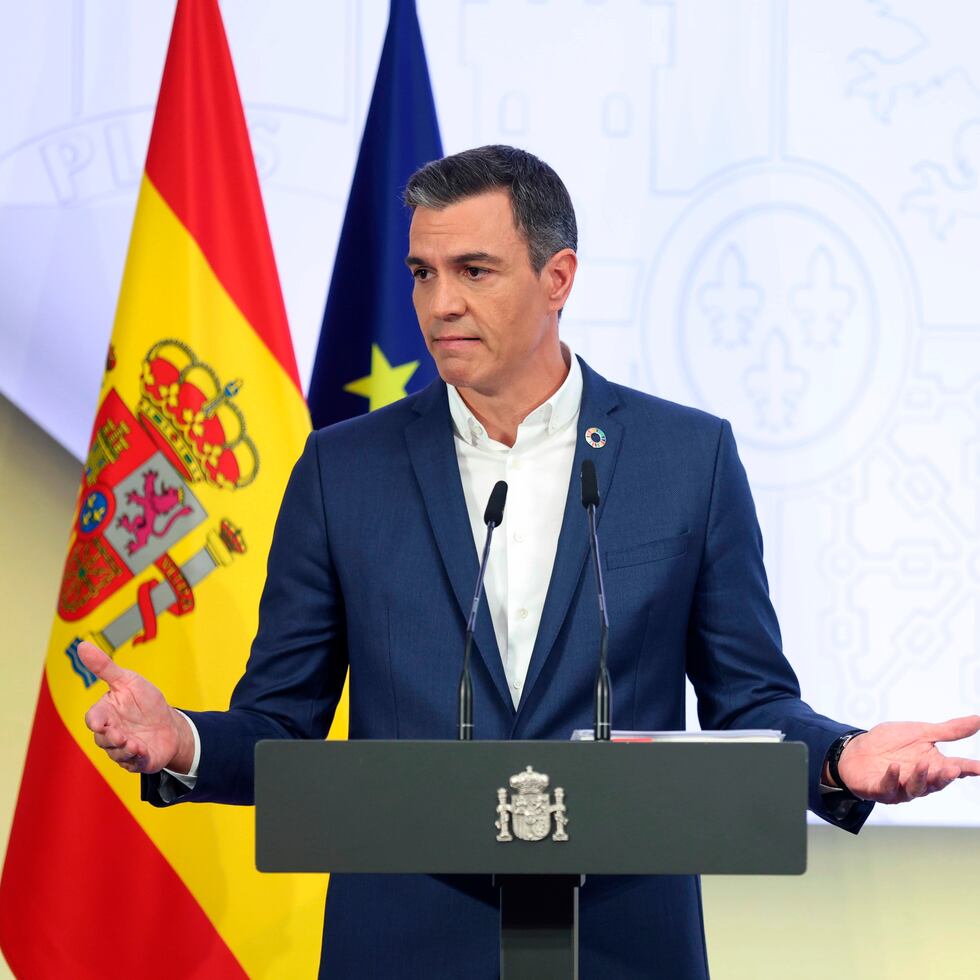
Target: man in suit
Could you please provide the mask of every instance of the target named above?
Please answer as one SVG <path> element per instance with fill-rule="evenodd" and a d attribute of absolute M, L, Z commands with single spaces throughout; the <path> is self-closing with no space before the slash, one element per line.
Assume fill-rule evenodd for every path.
<path fill-rule="evenodd" d="M 96 740 L 123 768 L 144 774 L 144 797 L 157 806 L 186 801 L 249 804 L 253 797 L 253 745 L 261 738 L 323 738 L 350 668 L 350 738 L 454 738 L 459 652 L 483 534 L 481 514 L 491 486 L 500 478 L 510 483 L 507 513 L 491 554 L 486 600 L 477 626 L 473 692 L 477 738 L 567 739 L 573 729 L 590 727 L 598 634 L 594 588 L 587 569 L 588 543 L 576 486 L 581 460 L 593 459 L 603 493 L 599 513 L 612 633 L 609 658 L 618 728 L 684 729 L 684 675 L 697 689 L 700 721 L 705 728 L 776 728 L 810 746 L 809 806 L 817 815 L 855 833 L 876 801 L 898 802 L 941 789 L 960 776 L 980 774 L 980 763 L 942 756 L 933 743 L 976 733 L 980 719 L 879 725 L 867 732 L 824 718 L 806 705 L 782 649 L 764 573 L 760 535 L 748 484 L 727 422 L 607 382 L 559 341 L 558 322 L 577 269 L 575 217 L 569 197 L 555 171 L 530 154 L 507 147 L 484 147 L 431 163 L 414 175 L 405 194 L 413 213 L 408 256 L 419 323 L 442 380 L 383 410 L 312 434 L 282 502 L 252 655 L 227 712 L 179 713 L 144 678 L 120 668 L 89 644 L 80 655 L 111 689 L 86 715 Z M 328 894 L 321 975 L 343 977 L 496 977 L 498 910 L 487 878 L 335 875 Z M 581 967 L 583 977 L 707 977 L 698 878 L 589 878 L 581 893 Z"/>

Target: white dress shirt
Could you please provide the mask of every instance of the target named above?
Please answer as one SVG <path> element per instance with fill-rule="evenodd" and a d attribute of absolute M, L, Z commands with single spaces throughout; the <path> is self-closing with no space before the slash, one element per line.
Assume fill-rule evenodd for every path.
<path fill-rule="evenodd" d="M 561 345 L 570 369 L 561 387 L 520 424 L 512 448 L 489 438 L 483 427 L 467 407 L 456 388 L 448 386 L 448 396 L 454 431 L 454 441 L 466 505 L 478 558 L 482 553 L 486 530 L 483 517 L 492 487 L 501 479 L 509 484 L 503 523 L 495 532 L 485 578 L 485 589 L 496 639 L 514 705 L 519 704 L 551 577 L 571 473 L 583 385 L 581 369 L 577 359 L 565 344 Z M 188 719 L 195 741 L 195 758 L 187 775 L 164 770 L 190 788 L 195 786 L 201 751 L 200 737 L 195 725 Z M 161 782 L 160 791 L 165 800 L 172 798 L 172 789 Z"/>
<path fill-rule="evenodd" d="M 486 532 L 483 516 L 491 490 L 498 480 L 507 481 L 508 489 L 503 522 L 494 534 L 485 580 L 485 589 L 496 639 L 514 706 L 519 704 L 552 573 L 571 474 L 583 384 L 580 364 L 564 344 L 563 351 L 569 361 L 569 373 L 558 391 L 526 417 L 518 427 L 516 439 L 512 448 L 490 438 L 452 385 L 447 389 L 454 430 L 454 440 L 467 510 L 478 555 L 482 553 Z"/>

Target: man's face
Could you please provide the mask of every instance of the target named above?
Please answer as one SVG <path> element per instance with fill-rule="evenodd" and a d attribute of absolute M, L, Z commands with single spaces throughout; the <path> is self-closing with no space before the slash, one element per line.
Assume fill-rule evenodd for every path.
<path fill-rule="evenodd" d="M 425 342 L 444 381 L 455 386 L 473 388 L 482 395 L 493 396 L 534 377 L 535 368 L 558 343 L 554 303 L 550 295 L 553 291 L 546 269 L 541 276 L 532 269 L 526 241 L 515 228 L 508 191 L 500 190 L 473 196 L 441 210 L 416 208 L 411 224 L 409 256 L 406 260 L 415 278 L 413 301 Z"/>

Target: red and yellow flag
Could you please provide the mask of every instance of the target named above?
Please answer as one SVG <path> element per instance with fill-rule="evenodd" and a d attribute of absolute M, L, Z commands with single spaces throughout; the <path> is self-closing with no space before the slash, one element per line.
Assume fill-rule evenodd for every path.
<path fill-rule="evenodd" d="M 243 112 L 216 0 L 178 1 L 89 455 L 85 463 L 31 741 L 0 888 L 0 942 L 12 970 L 22 978 L 314 976 L 320 944 L 325 877 L 259 875 L 254 868 L 254 816 L 250 808 L 186 805 L 160 811 L 140 802 L 138 780 L 110 762 L 84 726 L 84 713 L 101 693 L 75 653 L 79 640 L 91 638 L 120 663 L 149 677 L 175 705 L 198 710 L 223 706 L 247 659 L 277 509 L 287 478 L 310 427 L 298 376 Z"/>

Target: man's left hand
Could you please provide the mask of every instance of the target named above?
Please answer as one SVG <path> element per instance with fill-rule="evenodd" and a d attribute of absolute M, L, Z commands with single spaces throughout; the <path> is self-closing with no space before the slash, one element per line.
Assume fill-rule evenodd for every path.
<path fill-rule="evenodd" d="M 943 789 L 958 778 L 980 775 L 980 760 L 946 756 L 936 747 L 936 743 L 954 741 L 970 737 L 980 731 L 980 715 L 971 715 L 936 724 L 905 722 L 885 722 L 849 740 L 838 762 L 838 772 L 850 791 L 862 799 L 885 803 L 902 803 Z"/>

